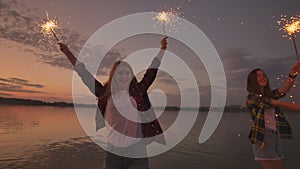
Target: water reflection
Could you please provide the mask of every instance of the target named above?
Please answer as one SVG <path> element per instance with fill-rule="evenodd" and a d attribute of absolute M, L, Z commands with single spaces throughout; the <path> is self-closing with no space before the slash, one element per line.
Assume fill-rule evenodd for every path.
<path fill-rule="evenodd" d="M 80 126 L 73 108 L 48 107 L 42 106 L 22 106 L 0 105 L 0 145 L 1 149 L 0 154 L 0 168 L 44 168 L 42 167 L 36 167 L 42 164 L 39 162 L 48 159 L 47 155 L 47 151 L 53 150 L 58 147 L 67 147 L 68 141 L 66 144 L 55 146 L 55 142 L 63 142 L 71 138 L 77 138 L 86 137 Z M 45 148 L 44 145 L 48 145 L 52 148 Z M 43 154 L 46 158 L 40 158 Z"/>
<path fill-rule="evenodd" d="M 27 120 L 19 119 L 16 114 L 8 113 L 0 113 L 1 118 L 0 121 L 0 134 L 13 134 L 18 132 L 22 132 L 23 130 L 28 129 L 35 127 L 37 127 L 40 123 L 39 121 L 35 120 L 28 119 L 28 122 Z"/>
<path fill-rule="evenodd" d="M 36 140 L 51 140 L 55 141 L 67 138 L 81 136 L 85 135 L 80 126 L 73 108 L 70 107 L 66 108 L 57 107 L 35 106 L 6 106 L 0 105 L 0 131 L 1 135 L 5 135 L 5 138 L 1 137 L 1 141 L 9 141 L 21 139 L 24 141 L 34 142 Z"/>
<path fill-rule="evenodd" d="M 55 168 L 64 169 L 80 169 L 85 168 L 90 169 L 102 167 L 104 151 L 97 145 L 83 132 L 73 108 L 46 107 L 30 106 L 0 106 L 0 168 L 10 168 L 51 169 Z M 248 113 L 225 113 L 219 126 L 213 136 L 204 144 L 198 144 L 198 138 L 207 113 L 199 113 L 197 121 L 191 131 L 181 143 L 169 151 L 161 155 L 150 158 L 150 168 L 161 169 L 170 168 L 174 169 L 181 168 L 191 169 L 196 168 L 209 168 L 213 169 L 224 168 L 241 168 L 254 169 L 261 166 L 253 160 L 251 146 L 247 137 L 250 125 Z M 299 140 L 300 136 L 300 125 L 298 125 L 300 118 L 300 114 L 295 113 L 291 114 L 286 113 L 293 127 L 295 136 L 294 140 L 283 140 L 286 160 L 285 163 L 286 168 L 299 168 L 298 158 L 298 151 L 300 148 Z M 177 115 L 172 112 L 167 112 L 166 115 L 161 117 L 161 123 L 166 129 L 173 122 Z M 86 111 L 86 117 L 91 117 L 90 113 L 94 113 L 94 109 L 84 108 Z M 93 126 L 94 121 L 85 121 Z"/>

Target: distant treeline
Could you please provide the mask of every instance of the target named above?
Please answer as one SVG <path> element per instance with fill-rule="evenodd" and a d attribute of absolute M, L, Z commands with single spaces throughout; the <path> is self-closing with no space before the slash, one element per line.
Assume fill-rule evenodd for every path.
<path fill-rule="evenodd" d="M 73 103 L 61 102 L 47 102 L 43 101 L 26 99 L 14 98 L 6 98 L 0 97 L 0 105 L 21 105 L 40 106 L 50 106 L 69 107 L 74 107 L 74 105 Z M 218 107 L 213 108 L 207 107 L 193 108 L 185 107 L 187 108 L 182 108 L 175 106 L 169 106 L 165 107 L 156 107 L 154 108 L 161 109 L 175 111 L 183 110 L 190 111 L 198 110 L 199 111 L 203 111 L 207 112 L 208 111 L 211 109 L 216 110 L 223 110 L 222 108 Z M 246 108 L 239 105 L 229 105 L 231 106 L 226 106 L 224 109 L 225 112 L 238 112 L 247 111 Z M 85 107 L 95 107 L 95 105 L 83 104 L 76 104 L 76 106 Z"/>
<path fill-rule="evenodd" d="M 67 107 L 71 107 L 75 105 L 73 103 L 61 102 L 51 102 L 53 103 L 47 102 L 36 100 L 25 99 L 13 98 L 4 98 L 0 97 L 0 105 L 28 105 L 45 106 L 56 106 Z"/>
<path fill-rule="evenodd" d="M 0 97 L 0 105 L 22 105 L 39 106 L 50 106 L 67 107 L 74 107 L 74 103 L 60 102 L 48 102 L 36 100 L 25 99 L 15 98 L 6 98 Z M 95 105 L 83 104 L 76 104 L 76 106 L 87 107 L 95 107 Z"/>
<path fill-rule="evenodd" d="M 198 107 L 200 108 L 186 107 L 182 108 L 174 106 L 174 107 L 172 106 L 164 108 L 158 107 L 159 109 L 172 110 L 177 111 L 181 110 L 192 111 L 198 110 L 199 111 L 208 112 L 210 110 L 222 111 L 224 110 L 226 112 L 245 112 L 249 111 L 245 108 L 247 107 L 243 107 L 240 105 L 228 105 L 230 106 L 222 107 Z"/>

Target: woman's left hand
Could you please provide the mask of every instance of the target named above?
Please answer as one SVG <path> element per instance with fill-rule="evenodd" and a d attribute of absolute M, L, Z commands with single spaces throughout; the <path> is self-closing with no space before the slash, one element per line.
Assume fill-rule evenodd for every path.
<path fill-rule="evenodd" d="M 292 76 L 296 76 L 300 71 L 300 61 L 298 61 L 292 68 L 290 72 L 290 73 Z"/>
<path fill-rule="evenodd" d="M 161 49 L 166 50 L 167 48 L 167 38 L 169 37 L 166 37 L 162 39 L 161 42 Z"/>

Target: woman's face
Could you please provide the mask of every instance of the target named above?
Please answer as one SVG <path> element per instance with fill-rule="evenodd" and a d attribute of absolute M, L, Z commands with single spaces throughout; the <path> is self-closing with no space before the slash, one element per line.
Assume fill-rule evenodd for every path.
<path fill-rule="evenodd" d="M 114 76 L 116 77 L 114 78 L 116 83 L 117 83 L 118 87 L 120 90 L 124 90 L 129 88 L 129 85 L 133 77 L 132 73 L 131 72 L 130 68 L 126 67 L 128 66 L 119 65 L 117 68 Z"/>
<path fill-rule="evenodd" d="M 266 76 L 264 72 L 261 70 L 259 70 L 255 73 L 257 73 L 257 81 L 259 86 L 261 87 L 265 87 L 267 85 L 267 81 L 268 81 Z"/>

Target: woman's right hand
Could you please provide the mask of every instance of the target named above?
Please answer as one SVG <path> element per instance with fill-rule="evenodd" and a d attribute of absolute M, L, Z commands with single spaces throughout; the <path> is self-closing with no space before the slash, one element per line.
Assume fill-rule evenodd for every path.
<path fill-rule="evenodd" d="M 59 42 L 60 43 L 56 43 L 60 46 L 60 50 L 66 55 L 73 66 L 75 66 L 75 65 L 77 61 L 76 57 L 75 57 L 69 49 L 67 45 L 63 43 Z"/>
<path fill-rule="evenodd" d="M 68 51 L 69 51 L 69 49 L 67 45 L 63 43 L 59 42 L 60 43 L 56 43 L 60 46 L 60 50 L 65 53 Z"/>
<path fill-rule="evenodd" d="M 166 50 L 167 48 L 167 38 L 169 37 L 165 37 L 161 40 L 160 44 L 161 42 L 161 49 Z"/>
<path fill-rule="evenodd" d="M 294 76 L 296 76 L 299 72 L 300 74 L 300 61 L 298 61 L 292 68 L 290 72 L 291 75 Z"/>

